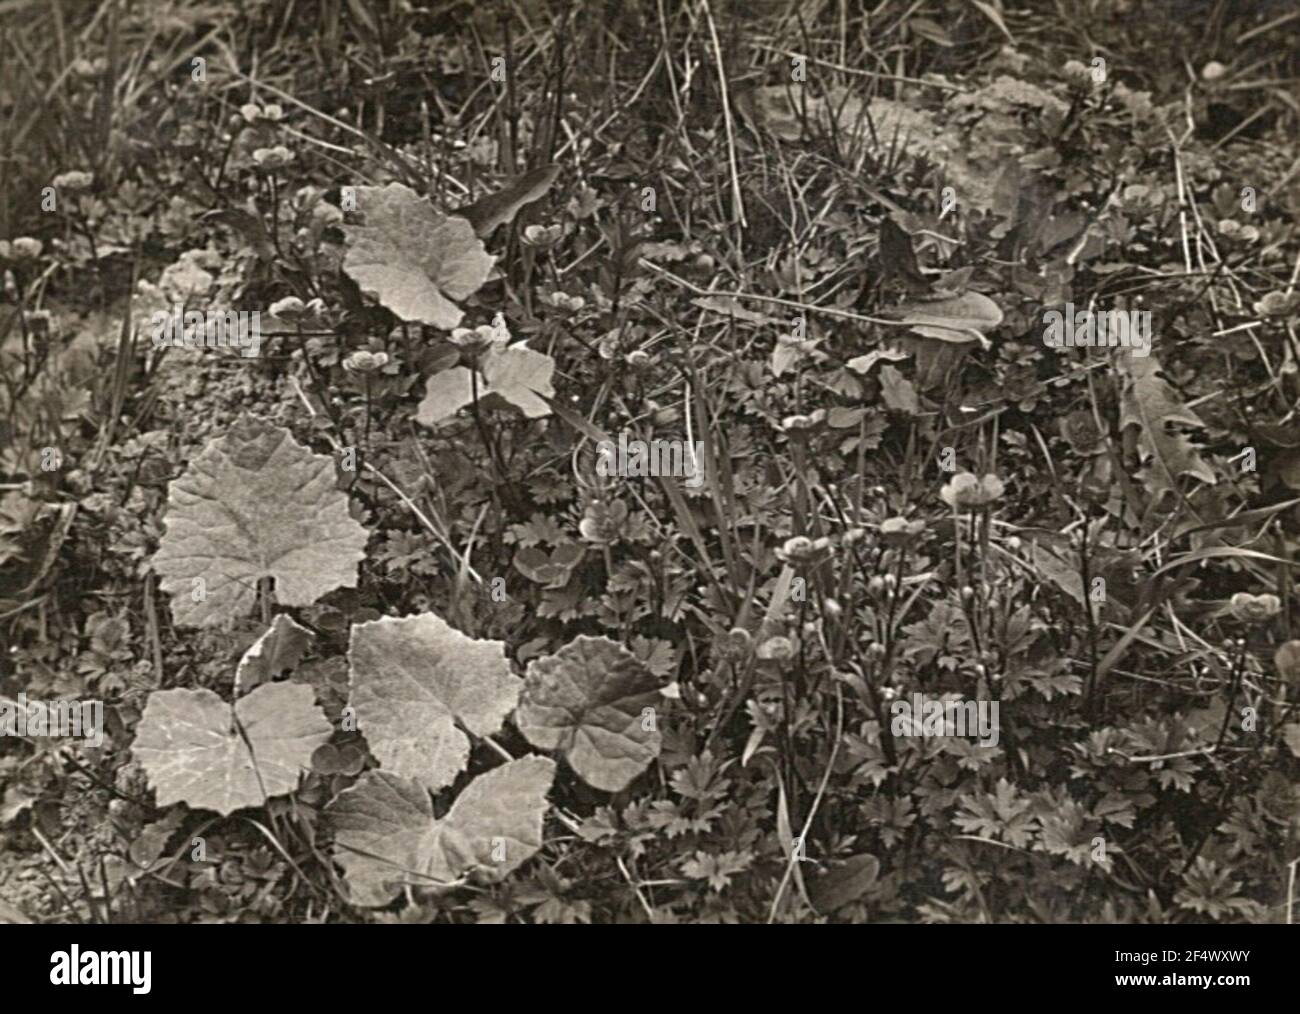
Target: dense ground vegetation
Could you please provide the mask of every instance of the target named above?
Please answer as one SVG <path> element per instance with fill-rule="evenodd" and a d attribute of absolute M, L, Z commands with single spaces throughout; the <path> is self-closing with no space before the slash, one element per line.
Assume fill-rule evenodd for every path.
<path fill-rule="evenodd" d="M 1292 567 L 1300 531 L 1299 148 L 1300 15 L 1287 3 L 941 0 L 918 2 L 656 0 L 428 4 L 390 0 L 50 5 L 16 0 L 0 16 L 0 700 L 103 701 L 102 741 L 0 737 L 0 921 L 807 922 L 1291 922 L 1300 845 L 1300 655 Z M 1146 347 L 1049 347 L 1043 310 L 1149 313 Z M 174 312 L 260 312 L 257 349 L 161 345 L 156 324 Z M 895 718 L 915 696 L 998 705 L 996 736 L 944 736 Z M 618 440 L 673 442 L 678 475 L 607 474 Z"/>

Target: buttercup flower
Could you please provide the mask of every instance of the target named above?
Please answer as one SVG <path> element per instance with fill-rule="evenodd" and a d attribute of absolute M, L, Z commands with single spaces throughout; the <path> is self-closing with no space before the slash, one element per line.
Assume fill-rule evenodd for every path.
<path fill-rule="evenodd" d="M 273 316 L 288 319 L 293 319 L 302 314 L 305 305 L 301 299 L 295 296 L 288 296 L 277 301 L 270 306 L 269 313 Z"/>
<path fill-rule="evenodd" d="M 543 301 L 556 308 L 570 313 L 579 311 L 585 307 L 585 299 L 581 296 L 572 296 L 559 290 L 543 297 Z"/>
<path fill-rule="evenodd" d="M 1300 307 L 1300 289 L 1289 295 L 1281 290 L 1275 290 L 1266 294 L 1252 305 L 1254 310 L 1257 314 L 1269 316 L 1288 316 Z"/>
<path fill-rule="evenodd" d="M 54 177 L 53 184 L 56 189 L 76 192 L 87 189 L 93 184 L 93 174 L 82 171 L 70 171 Z"/>
<path fill-rule="evenodd" d="M 795 645 L 790 638 L 783 636 L 775 636 L 766 640 L 759 647 L 757 653 L 759 659 L 784 661 L 793 658 L 795 651 Z"/>
<path fill-rule="evenodd" d="M 381 369 L 388 363 L 388 354 L 381 352 L 376 353 L 365 350 L 359 350 L 351 353 L 344 359 L 342 364 L 345 369 L 351 372 L 364 373 L 371 373 Z"/>
<path fill-rule="evenodd" d="M 453 328 L 448 340 L 471 354 L 476 355 L 492 348 L 503 348 L 509 343 L 510 335 L 501 314 L 497 314 L 492 325 L 481 325 L 473 329 L 463 328 Z"/>
<path fill-rule="evenodd" d="M 288 296 L 277 301 L 271 305 L 268 311 L 271 316 L 290 322 L 303 323 L 319 319 L 324 314 L 325 306 L 323 300 L 315 298 L 306 303 L 296 296 Z"/>
<path fill-rule="evenodd" d="M 622 501 L 605 502 L 599 501 L 589 504 L 579 525 L 579 532 L 584 539 L 599 544 L 611 544 L 617 540 L 628 517 L 628 508 L 626 503 Z"/>
<path fill-rule="evenodd" d="M 95 77 L 105 69 L 106 64 L 102 57 L 93 62 L 85 58 L 80 58 L 73 63 L 71 68 L 74 75 L 81 78 L 86 79 Z"/>
<path fill-rule="evenodd" d="M 12 240 L 12 255 L 17 259 L 34 259 L 40 256 L 43 250 L 43 244 L 37 239 L 30 237 L 20 237 Z"/>
<path fill-rule="evenodd" d="M 522 236 L 522 240 L 525 244 L 539 248 L 548 248 L 556 244 L 562 237 L 563 229 L 561 225 L 543 226 L 539 224 L 533 224 L 526 227 Z"/>
<path fill-rule="evenodd" d="M 783 562 L 801 566 L 806 566 L 818 563 L 828 555 L 830 547 L 830 538 L 822 537 L 814 540 L 804 536 L 795 536 L 786 540 L 781 548 L 776 550 L 776 556 Z"/>
<path fill-rule="evenodd" d="M 1281 607 L 1280 599 L 1274 594 L 1253 595 L 1245 592 L 1240 592 L 1233 595 L 1229 604 L 1229 610 L 1235 618 L 1245 623 L 1258 623 L 1265 622 L 1278 614 Z"/>
<path fill-rule="evenodd" d="M 980 478 L 969 472 L 959 472 L 942 489 L 940 495 L 944 502 L 950 506 L 961 508 L 971 508 L 987 506 L 1001 497 L 1005 491 L 1005 485 L 995 475 L 987 474 Z"/>
<path fill-rule="evenodd" d="M 287 148 L 283 146 L 276 146 L 272 148 L 264 148 L 256 149 L 253 153 L 253 159 L 261 169 L 271 170 L 285 167 L 293 160 L 293 153 Z"/>

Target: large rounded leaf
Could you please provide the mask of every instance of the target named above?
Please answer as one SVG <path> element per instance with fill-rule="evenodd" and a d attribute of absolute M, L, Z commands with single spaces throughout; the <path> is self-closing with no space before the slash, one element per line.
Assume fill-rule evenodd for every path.
<path fill-rule="evenodd" d="M 656 679 L 635 656 L 611 639 L 580 636 L 553 655 L 530 662 L 515 719 L 516 725 L 534 747 L 561 750 L 576 773 L 591 786 L 610 792 L 622 790 L 660 753 L 660 735 L 653 717 L 643 713 L 659 701 Z"/>
<path fill-rule="evenodd" d="M 347 496 L 336 488 L 335 466 L 330 456 L 317 455 L 295 442 L 288 431 L 246 414 L 234 423 L 226 435 L 210 443 L 171 487 L 163 538 L 151 564 L 162 577 L 160 588 L 172 594 L 172 612 L 177 624 L 200 626 L 220 623 L 245 615 L 254 604 L 258 579 L 269 576 L 275 579 L 275 599 L 286 605 L 308 605 L 333 589 L 356 585 L 357 563 L 364 558 L 368 532 L 349 514 Z"/>
<path fill-rule="evenodd" d="M 330 803 L 325 814 L 335 830 L 336 855 L 345 872 L 353 902 L 363 906 L 380 906 L 392 900 L 404 885 L 431 887 L 452 882 L 472 870 L 489 879 L 501 879 L 531 857 L 542 844 L 542 822 L 556 765 L 548 758 L 531 756 L 509 762 L 478 777 L 465 788 L 444 818 L 435 821 L 429 794 L 419 783 L 382 771 L 372 771 Z"/>
<path fill-rule="evenodd" d="M 160 808 L 179 802 L 225 815 L 243 807 L 260 806 L 268 798 L 288 793 L 296 787 L 300 773 L 309 768 L 312 753 L 332 736 L 333 728 L 314 701 L 314 692 L 308 685 L 284 682 L 262 685 L 232 706 L 210 690 L 178 688 L 151 693 L 138 727 L 131 752 L 146 770 Z"/>
<path fill-rule="evenodd" d="M 488 255 L 469 220 L 442 215 L 411 189 L 397 182 L 384 187 L 356 187 L 357 209 L 365 215 L 365 224 L 344 226 L 348 247 L 343 269 L 362 288 L 402 320 L 417 321 L 448 330 L 459 325 L 464 314 L 451 300 L 463 300 L 484 285 L 495 259 Z"/>
<path fill-rule="evenodd" d="M 467 765 L 470 741 L 456 725 L 458 721 L 476 735 L 486 736 L 496 732 L 517 701 L 522 681 L 511 672 L 502 641 L 473 639 L 455 630 L 433 613 L 400 618 L 386 618 L 353 626 L 349 652 L 352 684 L 351 701 L 359 728 L 386 772 L 417 780 L 433 791 L 449 785 Z"/>

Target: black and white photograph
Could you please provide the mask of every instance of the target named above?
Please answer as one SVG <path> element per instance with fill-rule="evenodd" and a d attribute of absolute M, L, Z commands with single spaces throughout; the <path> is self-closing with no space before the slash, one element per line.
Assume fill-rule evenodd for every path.
<path fill-rule="evenodd" d="M 855 949 L 890 937 L 979 956 L 999 932 L 1041 945 L 1088 940 L 1058 988 L 1159 995 L 1161 987 L 1242 996 L 1300 911 L 1300 6 L 1286 0 L 0 0 L 0 946 L 38 947 L 18 977 L 68 997 L 181 997 L 193 972 L 157 947 L 266 951 L 312 936 L 324 963 L 379 937 L 418 949 L 430 934 L 393 926 L 856 926 Z M 936 969 L 908 951 L 878 951 L 877 961 L 917 980 Z M 199 924 L 295 928 L 210 933 Z"/>

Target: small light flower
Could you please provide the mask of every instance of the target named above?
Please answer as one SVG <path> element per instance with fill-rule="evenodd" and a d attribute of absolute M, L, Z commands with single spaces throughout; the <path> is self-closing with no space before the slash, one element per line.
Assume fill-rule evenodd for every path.
<path fill-rule="evenodd" d="M 584 539 L 599 544 L 610 544 L 616 541 L 620 535 L 628 516 L 628 505 L 622 501 L 607 503 L 603 501 L 594 501 L 587 508 L 578 530 Z"/>
<path fill-rule="evenodd" d="M 294 320 L 301 316 L 305 309 L 305 303 L 297 296 L 288 296 L 277 301 L 270 306 L 269 315 L 283 319 Z"/>
<path fill-rule="evenodd" d="M 785 661 L 794 657 L 796 649 L 794 643 L 790 638 L 778 635 L 767 639 L 759 646 L 757 654 L 760 659 L 774 661 Z"/>
<path fill-rule="evenodd" d="M 286 167 L 293 159 L 293 153 L 287 148 L 283 146 L 276 146 L 272 148 L 264 148 L 256 149 L 253 153 L 253 159 L 261 169 L 269 171 Z"/>
<path fill-rule="evenodd" d="M 1275 290 L 1266 294 L 1258 301 L 1254 302 L 1253 309 L 1258 314 L 1268 316 L 1288 316 L 1300 308 L 1300 289 L 1288 294 L 1280 290 Z"/>
<path fill-rule="evenodd" d="M 1240 591 L 1232 596 L 1229 606 L 1231 614 L 1237 619 L 1245 623 L 1260 623 L 1265 622 L 1278 614 L 1281 607 L 1280 599 L 1274 594 L 1254 595 Z"/>
<path fill-rule="evenodd" d="M 383 368 L 388 363 L 388 355 L 383 352 L 371 352 L 367 350 L 358 350 L 349 354 L 342 362 L 344 369 L 353 372 L 366 374 L 375 372 Z"/>
<path fill-rule="evenodd" d="M 1202 67 L 1201 75 L 1202 79 L 1208 81 L 1214 81 L 1224 76 L 1227 69 L 1223 64 L 1217 61 L 1210 61 Z"/>
<path fill-rule="evenodd" d="M 54 178 L 53 183 L 56 189 L 77 192 L 88 189 L 93 183 L 93 173 L 73 170 L 59 175 Z"/>
<path fill-rule="evenodd" d="M 508 332 L 503 342 L 498 330 L 490 325 L 481 325 L 473 329 L 465 328 L 454 328 L 448 339 L 451 343 L 457 345 L 469 356 L 476 357 L 495 347 L 501 347 L 508 342 Z"/>
<path fill-rule="evenodd" d="M 249 124 L 256 123 L 261 117 L 262 113 L 261 109 L 257 104 L 249 103 L 240 107 L 240 113 Z"/>
<path fill-rule="evenodd" d="M 907 545 L 917 537 L 925 528 L 925 524 L 922 520 L 910 521 L 902 517 L 890 517 L 881 522 L 880 527 L 881 537 L 886 544 L 899 547 Z"/>
<path fill-rule="evenodd" d="M 307 327 L 320 324 L 324 320 L 326 309 L 323 299 L 314 298 L 305 303 L 296 296 L 287 296 L 273 303 L 268 310 L 269 315 L 280 320 Z"/>
<path fill-rule="evenodd" d="M 561 291 L 557 291 L 542 297 L 543 302 L 567 313 L 575 313 L 586 307 L 585 299 L 580 296 L 572 296 Z"/>
<path fill-rule="evenodd" d="M 262 118 L 272 122 L 279 122 L 283 117 L 283 112 L 282 107 L 278 104 L 269 104 L 262 109 L 261 114 Z"/>
<path fill-rule="evenodd" d="M 30 237 L 20 237 L 12 240 L 12 253 L 15 259 L 34 259 L 40 256 L 43 250 L 43 244 L 37 239 Z"/>
<path fill-rule="evenodd" d="M 980 478 L 969 472 L 962 472 L 955 475 L 942 489 L 940 495 L 945 503 L 953 507 L 963 508 L 986 507 L 1001 497 L 1005 491 L 1005 484 L 993 474 L 987 474 Z"/>
<path fill-rule="evenodd" d="M 814 540 L 804 536 L 795 536 L 786 540 L 781 548 L 776 550 L 776 556 L 783 562 L 796 566 L 809 566 L 819 563 L 829 555 L 830 545 L 830 538 L 822 537 Z"/>
<path fill-rule="evenodd" d="M 548 226 L 543 226 L 539 224 L 533 224 L 526 227 L 523 232 L 522 240 L 525 244 L 533 247 L 544 249 L 554 246 L 562 238 L 563 228 L 560 224 Z"/>

